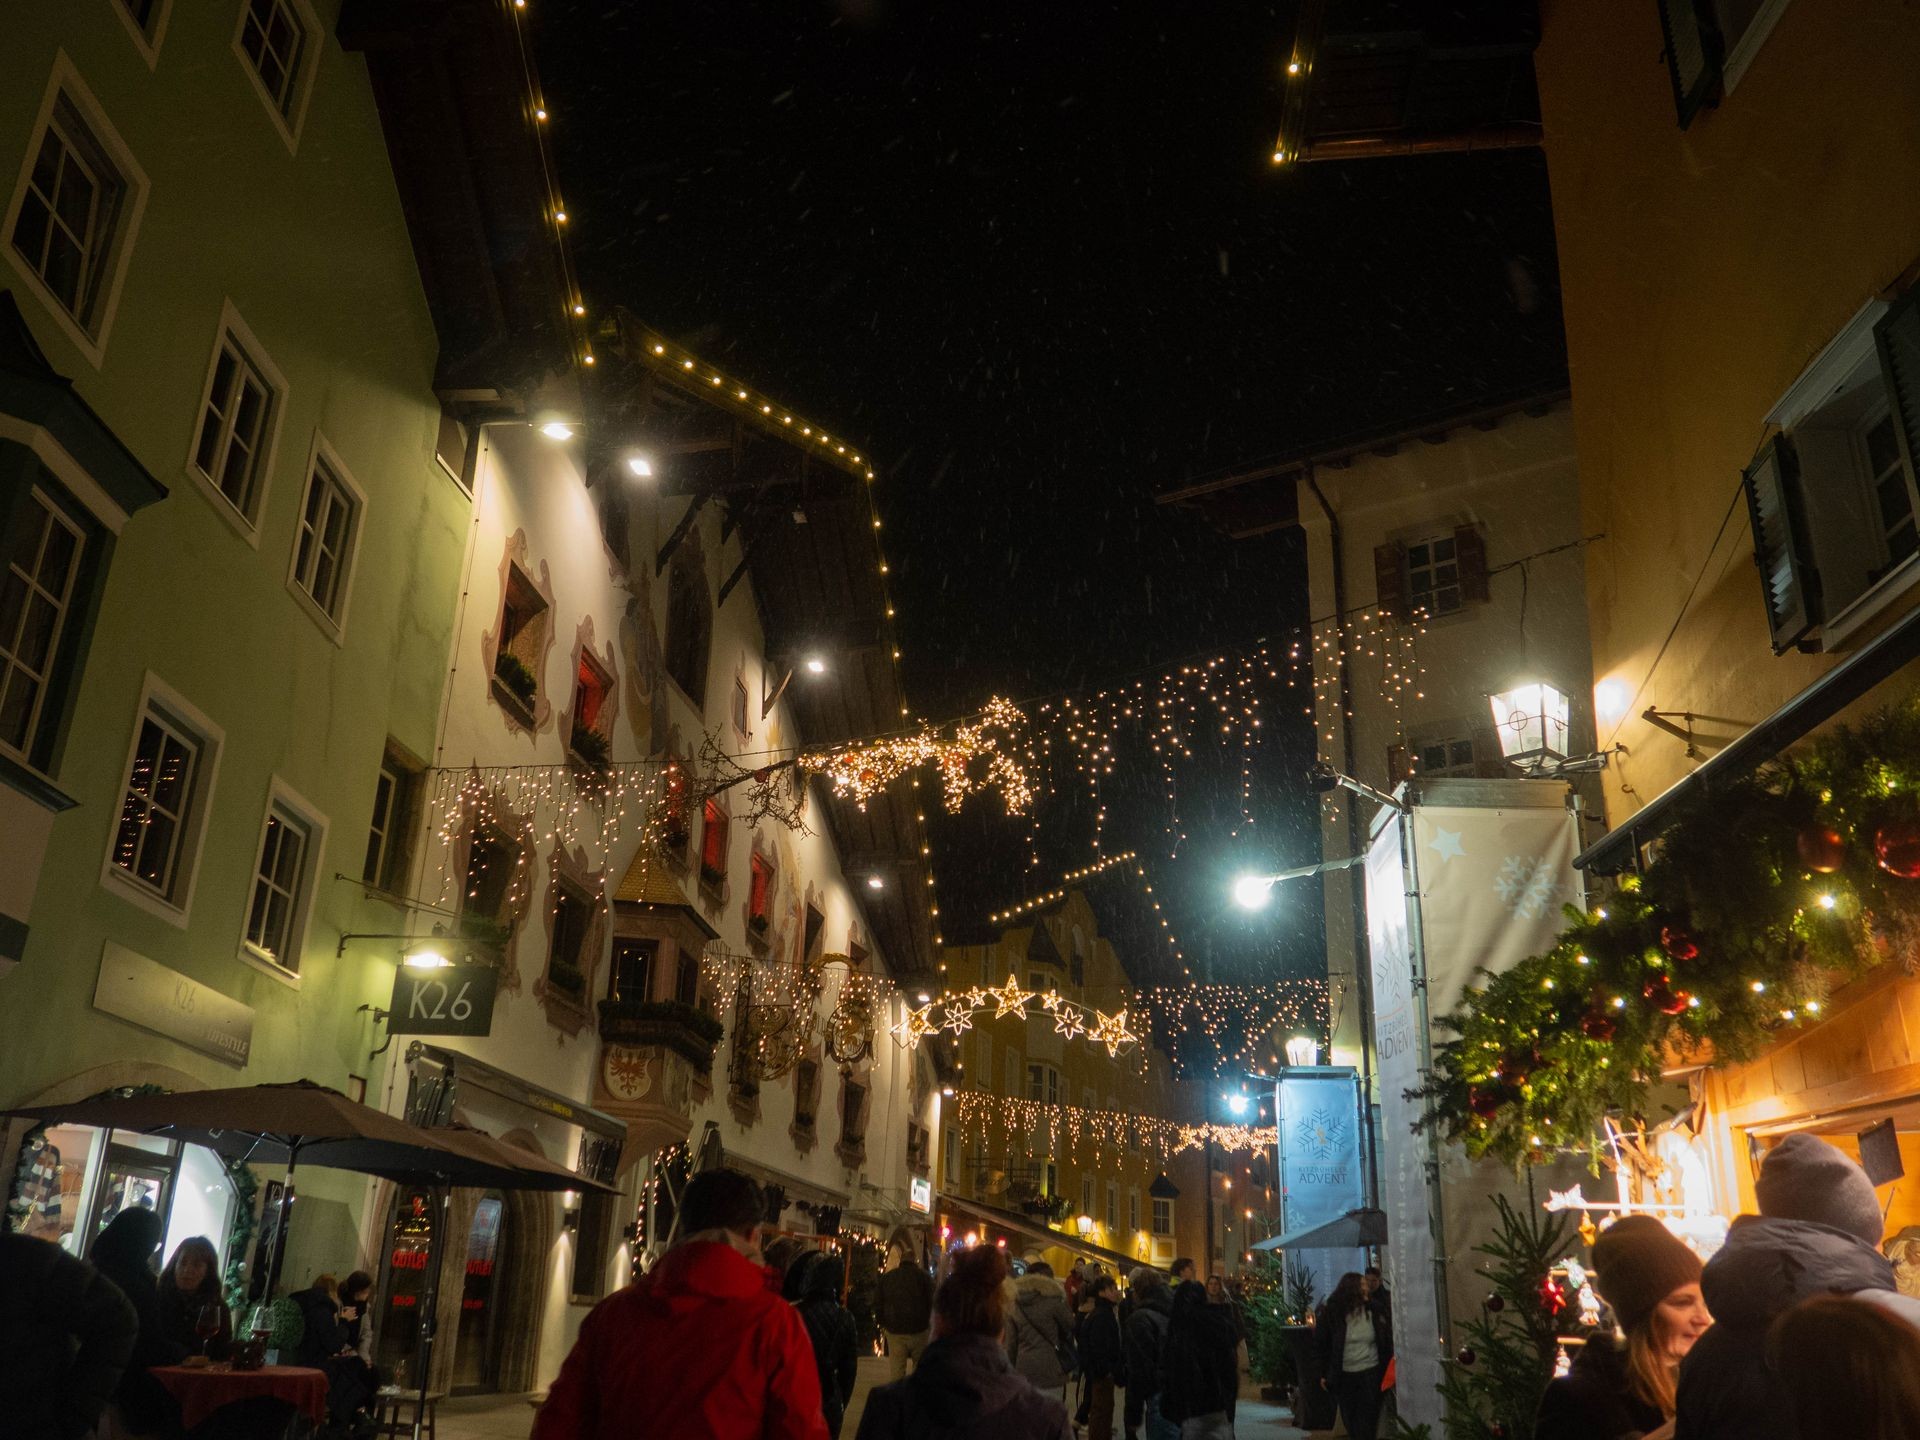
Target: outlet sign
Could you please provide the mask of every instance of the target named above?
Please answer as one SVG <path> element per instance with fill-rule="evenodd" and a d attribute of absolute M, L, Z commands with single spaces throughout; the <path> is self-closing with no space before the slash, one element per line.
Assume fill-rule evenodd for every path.
<path fill-rule="evenodd" d="M 496 968 L 486 965 L 462 965 L 432 969 L 417 969 L 402 965 L 397 972 L 390 1008 L 389 1027 L 393 1035 L 487 1036 L 490 1032 L 498 975 Z"/>

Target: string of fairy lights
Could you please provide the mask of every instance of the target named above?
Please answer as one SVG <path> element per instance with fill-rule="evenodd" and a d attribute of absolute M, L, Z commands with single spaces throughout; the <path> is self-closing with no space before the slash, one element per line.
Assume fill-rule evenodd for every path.
<path fill-rule="evenodd" d="M 1083 1034 L 1091 1042 L 1104 1045 L 1110 1057 L 1117 1057 L 1141 1038 L 1128 1027 L 1129 1009 L 1124 1005 L 1109 1013 L 1094 1006 L 1067 999 L 1054 990 L 1026 990 L 1011 973 L 1000 987 L 977 986 L 945 994 L 909 1009 L 889 1030 L 896 1043 L 913 1050 L 926 1038 L 946 1031 L 956 1038 L 974 1026 L 975 1018 L 990 1008 L 994 1019 L 1051 1017 L 1055 1032 L 1068 1041 Z"/>
<path fill-rule="evenodd" d="M 1128 1152 L 1152 1154 L 1165 1162 L 1184 1151 L 1212 1144 L 1227 1153 L 1261 1152 L 1278 1144 L 1276 1127 L 1184 1122 L 1148 1114 L 1013 1097 L 971 1088 L 956 1089 L 952 1099 L 960 1133 L 971 1139 L 998 1139 L 1073 1161 Z"/>

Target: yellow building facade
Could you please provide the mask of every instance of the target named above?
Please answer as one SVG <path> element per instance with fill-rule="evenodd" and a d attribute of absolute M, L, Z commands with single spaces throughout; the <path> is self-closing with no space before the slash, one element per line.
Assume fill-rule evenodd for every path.
<path fill-rule="evenodd" d="M 1605 776 L 1609 837 L 1584 857 L 1599 872 L 1617 871 L 1661 833 L 1663 791 L 1747 771 L 1821 728 L 1913 695 L 1920 634 L 1920 187 L 1920 14 L 1898 0 L 1775 0 L 1756 6 L 1597 5 L 1546 3 L 1536 63 L 1558 241 L 1583 510 L 1595 709 L 1600 746 L 1620 745 Z M 1857 1131 L 1891 1118 L 1904 1156 L 1920 1156 L 1920 988 L 1908 954 L 1833 996 L 1819 1024 L 1792 1024 L 1754 1061 L 1693 1071 L 1688 1078 L 1704 1119 L 1685 1161 L 1717 1213 L 1751 1210 L 1754 1158 L 1786 1133 L 1810 1130 L 1851 1151 Z M 1662 34 L 1662 11 L 1719 15 L 1721 34 Z M 1889 1233 L 1920 1222 L 1920 1212 L 1900 1201 L 1889 1216 Z"/>
<path fill-rule="evenodd" d="M 980 1243 L 1004 1244 L 1011 1255 L 1038 1254 L 1063 1275 L 1076 1259 L 1098 1260 L 1110 1270 L 1135 1263 L 1167 1267 L 1177 1256 L 1204 1256 L 1209 1174 L 1200 1149 L 1171 1150 L 1168 1124 L 1199 1122 L 1202 1086 L 1176 1084 L 1167 1055 L 1150 1044 L 1135 1002 L 1136 987 L 1083 892 L 1074 889 L 987 944 L 945 947 L 943 957 L 948 993 L 1014 984 L 1039 996 L 1020 1014 L 994 1019 L 994 1006 L 977 1012 L 974 1025 L 956 1038 L 958 1077 L 942 1107 L 935 1221 L 951 1240 L 978 1234 Z M 1064 1034 L 1043 999 L 1052 994 L 1107 1017 L 1128 1009 L 1130 1029 L 1141 1036 L 1115 1055 L 1086 1033 Z M 1225 1175 L 1216 1156 L 1214 1187 Z M 1117 1117 L 1144 1117 L 1139 1125 Z"/>

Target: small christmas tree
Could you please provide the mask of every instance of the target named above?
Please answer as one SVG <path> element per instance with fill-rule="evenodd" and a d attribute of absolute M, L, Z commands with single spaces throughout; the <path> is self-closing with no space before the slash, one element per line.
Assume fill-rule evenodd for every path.
<path fill-rule="evenodd" d="M 1560 1316 L 1568 1304 L 1567 1292 L 1552 1271 L 1569 1243 L 1569 1225 L 1565 1217 L 1547 1214 L 1531 1203 L 1521 1210 L 1500 1195 L 1495 1198 L 1500 1220 L 1494 1238 L 1474 1249 L 1492 1261 L 1485 1268 L 1493 1288 L 1482 1303 L 1480 1317 L 1456 1327 L 1462 1345 L 1447 1368 L 1440 1388 L 1445 1404 L 1444 1432 L 1448 1440 L 1530 1440 L 1540 1400 L 1555 1371 Z"/>

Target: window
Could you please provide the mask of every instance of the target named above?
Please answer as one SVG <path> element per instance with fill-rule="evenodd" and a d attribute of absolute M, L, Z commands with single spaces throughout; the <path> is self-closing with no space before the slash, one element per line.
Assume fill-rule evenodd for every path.
<path fill-rule="evenodd" d="M 84 538 L 82 531 L 38 488 L 32 490 L 0 531 L 0 651 L 0 749 L 30 763 L 38 747 L 42 722 L 72 603 Z"/>
<path fill-rule="evenodd" d="M 1085 984 L 1085 962 L 1080 940 L 1076 934 L 1070 958 L 1069 971 L 1070 983 L 1077 988 Z"/>
<path fill-rule="evenodd" d="M 864 1134 L 867 1087 L 859 1082 L 850 1079 L 843 1082 L 841 1099 L 842 1143 L 850 1147 L 862 1145 Z"/>
<path fill-rule="evenodd" d="M 1107 1185 L 1106 1190 L 1104 1219 L 1107 1229 L 1112 1232 L 1116 1227 L 1118 1208 L 1118 1194 L 1117 1185 L 1110 1181 Z"/>
<path fill-rule="evenodd" d="M 470 842 L 461 909 L 463 919 L 477 923 L 482 931 L 505 930 L 510 922 L 509 902 L 520 865 L 520 849 L 498 833 L 489 829 L 477 829 Z M 475 938 L 490 938 L 484 933 Z"/>
<path fill-rule="evenodd" d="M 1017 1096 L 1023 1093 L 1022 1082 L 1024 1073 L 1020 1053 L 1010 1047 L 1005 1052 L 1004 1060 L 1005 1070 L 1005 1084 L 1004 1095 Z"/>
<path fill-rule="evenodd" d="M 700 970 L 700 958 L 698 953 L 680 949 L 676 968 L 674 998 L 682 1004 L 697 1005 L 701 1002 Z"/>
<path fill-rule="evenodd" d="M 611 1249 L 613 1227 L 621 1198 L 616 1194 L 585 1190 L 581 1196 L 570 1293 L 571 1304 L 594 1304 L 605 1292 Z M 610 1185 L 616 1181 L 623 1141 L 602 1135 L 588 1135 L 582 1139 L 576 1170 L 583 1175 Z"/>
<path fill-rule="evenodd" d="M 664 658 L 666 671 L 699 711 L 706 705 L 706 681 L 711 629 L 711 604 L 701 551 L 692 537 L 687 538 L 674 555 L 670 580 Z"/>
<path fill-rule="evenodd" d="M 540 684 L 551 616 L 548 602 L 519 563 L 508 561 L 493 668 L 493 693 L 524 720 L 531 721 L 540 698 Z M 669 796 L 676 782 L 684 799 L 685 777 L 676 769 L 669 781 Z"/>
<path fill-rule="evenodd" d="M 150 69 L 157 63 L 158 52 L 166 27 L 171 0 L 115 0 L 115 6 Z"/>
<path fill-rule="evenodd" d="M 1129 1190 L 1128 1203 L 1128 1218 L 1127 1229 L 1129 1234 L 1139 1233 L 1140 1229 L 1140 1194 L 1137 1188 Z"/>
<path fill-rule="evenodd" d="M 631 1006 L 649 1001 L 653 966 L 658 948 L 657 941 L 622 936 L 613 943 L 608 999 L 618 1004 Z"/>
<path fill-rule="evenodd" d="M 570 747 L 578 758 L 604 766 L 611 758 L 610 714 L 606 705 L 613 688 L 612 677 L 604 667 L 583 649 L 576 672 L 570 740 Z"/>
<path fill-rule="evenodd" d="M 910 1120 L 908 1124 L 907 1158 L 909 1167 L 914 1173 L 924 1175 L 928 1169 L 930 1156 L 930 1134 L 926 1128 Z"/>
<path fill-rule="evenodd" d="M 1060 1071 L 1049 1065 L 1030 1063 L 1027 1067 L 1027 1085 L 1026 1098 L 1033 1103 L 1060 1104 Z"/>
<path fill-rule="evenodd" d="M 551 942 L 546 980 L 549 988 L 575 1004 L 584 1003 L 589 957 L 587 951 L 594 921 L 594 905 L 586 895 L 570 885 L 562 883 L 556 886 Z"/>
<path fill-rule="evenodd" d="M 1095 1206 L 1094 1194 L 1095 1190 L 1095 1182 L 1093 1176 L 1083 1174 L 1081 1188 L 1081 1197 L 1080 1214 L 1090 1217 L 1094 1214 Z"/>
<path fill-rule="evenodd" d="M 718 886 L 724 883 L 727 869 L 728 817 L 716 799 L 710 798 L 704 802 L 701 847 L 701 880 L 708 885 Z"/>
<path fill-rule="evenodd" d="M 1472 776 L 1475 772 L 1475 749 L 1471 739 L 1443 738 L 1418 743 L 1414 748 L 1414 756 L 1419 775 L 1429 778 L 1444 776 Z"/>
<path fill-rule="evenodd" d="M 1044 1166 L 1043 1193 L 1050 1198 L 1057 1197 L 1059 1193 L 1059 1176 L 1057 1162 L 1049 1161 Z"/>
<path fill-rule="evenodd" d="M 1052 983 L 1047 976 L 1040 972 L 1030 972 L 1028 979 L 1028 988 L 1036 993 L 1044 995 L 1054 988 Z"/>
<path fill-rule="evenodd" d="M 804 1134 L 811 1135 L 815 1128 L 820 1085 L 820 1064 L 809 1057 L 797 1063 L 794 1071 L 795 1107 L 795 1127 Z"/>
<path fill-rule="evenodd" d="M 1679 126 L 1685 130 L 1702 108 L 1710 108 L 1739 83 L 1786 7 L 1789 0 L 1662 0 L 1660 8 L 1665 53 Z"/>
<path fill-rule="evenodd" d="M 745 737 L 750 734 L 748 720 L 749 693 L 743 677 L 736 676 L 732 697 L 732 706 L 731 715 L 733 727 L 740 736 Z"/>
<path fill-rule="evenodd" d="M 59 62 L 11 204 L 6 230 L 12 256 L 93 363 L 98 366 L 126 258 L 145 196 L 146 180 L 63 56 Z"/>
<path fill-rule="evenodd" d="M 108 874 L 127 886 L 130 892 L 180 913 L 186 910 L 192 865 L 211 792 L 213 763 L 220 738 L 204 720 L 173 696 L 157 694 L 157 682 L 149 681 L 149 694 L 143 702 L 123 788 L 121 809 L 109 855 Z"/>
<path fill-rule="evenodd" d="M 1920 536 L 1915 535 L 1920 491 L 1916 484 L 1915 439 L 1920 423 L 1920 296 L 1912 292 L 1892 305 L 1868 303 L 1818 356 L 1766 418 L 1778 428 L 1742 473 L 1773 649 L 1833 647 L 1920 578 Z"/>
<path fill-rule="evenodd" d="M 310 604 L 317 617 L 337 641 L 343 627 L 361 504 L 360 493 L 321 441 L 315 444 L 294 552 L 290 583 Z"/>
<path fill-rule="evenodd" d="M 290 793 L 277 783 L 268 808 L 253 877 L 244 933 L 246 952 L 290 974 L 299 974 L 306 908 L 321 837 L 315 822 L 290 797 Z"/>
<path fill-rule="evenodd" d="M 678 854 L 684 850 L 690 835 L 688 820 L 688 805 L 689 789 L 686 773 L 676 765 L 668 771 L 660 803 L 662 844 L 670 851 Z"/>
<path fill-rule="evenodd" d="M 281 397 L 287 388 L 229 307 L 219 334 L 203 400 L 191 458 L 191 470 L 228 504 L 249 533 L 257 527 Z"/>
<path fill-rule="evenodd" d="M 958 1139 L 958 1131 L 947 1127 L 943 1132 L 943 1151 L 941 1181 L 942 1189 L 952 1190 L 958 1186 L 960 1177 Z"/>
<path fill-rule="evenodd" d="M 467 427 L 450 411 L 443 406 L 441 411 L 435 446 L 435 459 L 442 469 L 468 494 L 472 494 L 472 478 L 469 465 L 468 434 Z"/>
<path fill-rule="evenodd" d="M 306 5 L 292 0 L 244 0 L 234 46 L 282 136 L 291 147 L 296 143 L 313 64 L 318 28 Z"/>
<path fill-rule="evenodd" d="M 1152 1234 L 1156 1236 L 1171 1236 L 1173 1232 L 1173 1200 L 1155 1196 L 1151 1202 L 1151 1214 Z"/>
<path fill-rule="evenodd" d="M 1460 611 L 1466 603 L 1484 602 L 1489 598 L 1486 541 L 1474 525 L 1462 525 L 1445 534 L 1422 537 L 1409 543 L 1391 542 L 1375 548 L 1376 606 L 1397 624 L 1417 619 L 1432 619 Z"/>
<path fill-rule="evenodd" d="M 810 902 L 805 908 L 803 939 L 803 958 L 810 962 L 818 956 L 823 941 L 824 923 L 824 914 Z"/>
<path fill-rule="evenodd" d="M 405 890 L 411 857 L 411 831 L 418 812 L 424 772 L 390 740 L 379 767 L 362 877 L 364 884 L 396 893 Z"/>
<path fill-rule="evenodd" d="M 774 878 L 774 870 L 771 860 L 756 852 L 750 859 L 751 875 L 748 908 L 748 925 L 754 933 L 764 935 L 769 925 Z"/>

